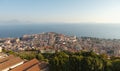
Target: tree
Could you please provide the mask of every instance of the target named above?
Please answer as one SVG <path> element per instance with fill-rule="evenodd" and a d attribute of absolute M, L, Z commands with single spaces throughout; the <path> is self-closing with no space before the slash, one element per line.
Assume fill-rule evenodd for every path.
<path fill-rule="evenodd" d="M 39 60 L 43 60 L 44 58 L 44 56 L 40 53 L 35 57 Z"/>
<path fill-rule="evenodd" d="M 55 55 L 56 56 L 51 59 L 50 60 L 49 64 L 50 62 L 50 71 L 69 71 L 69 65 L 68 67 L 69 63 L 68 65 L 69 61 L 69 57 L 66 53 L 62 52 L 58 53 Z"/>
<path fill-rule="evenodd" d="M 73 55 L 69 57 L 69 71 L 81 71 L 82 68 L 81 67 L 82 64 L 81 61 L 83 58 L 83 56 Z"/>
<path fill-rule="evenodd" d="M 113 67 L 113 71 L 120 71 L 120 59 L 116 59 L 118 60 L 114 60 L 112 63 Z"/>

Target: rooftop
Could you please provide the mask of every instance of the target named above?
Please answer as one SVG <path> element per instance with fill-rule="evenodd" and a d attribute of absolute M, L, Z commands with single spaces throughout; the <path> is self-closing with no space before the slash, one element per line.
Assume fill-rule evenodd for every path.
<path fill-rule="evenodd" d="M 37 69 L 34 71 L 38 70 L 39 71 L 39 65 L 38 67 L 39 61 L 37 59 L 33 59 L 29 61 L 11 70 L 12 71 L 25 71 L 23 70 L 28 71 L 26 70 L 30 71 L 29 70 L 31 71 L 32 68 Z"/>
<path fill-rule="evenodd" d="M 20 63 L 24 61 L 21 59 L 22 58 L 11 56 L 11 55 L 5 58 L 1 59 L 0 60 L 0 71 L 8 69 L 6 70 L 9 70 L 11 68 L 17 67 L 16 66 Z"/>

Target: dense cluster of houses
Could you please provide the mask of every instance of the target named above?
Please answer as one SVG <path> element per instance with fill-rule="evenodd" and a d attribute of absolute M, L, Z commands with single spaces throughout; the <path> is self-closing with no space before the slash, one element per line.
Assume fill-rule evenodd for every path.
<path fill-rule="evenodd" d="M 60 34 L 53 32 L 48 32 L 46 33 L 35 34 L 27 35 L 23 35 L 22 37 L 16 38 L 1 38 L 0 41 L 0 48 L 2 48 L 8 50 L 18 51 L 31 50 L 37 50 L 41 52 L 42 53 L 53 53 L 65 50 L 65 51 L 76 52 L 81 50 L 88 51 L 92 50 L 98 54 L 102 54 L 104 53 L 109 55 L 120 56 L 120 40 L 118 39 L 102 39 L 87 37 L 82 37 L 70 36 L 62 34 Z"/>

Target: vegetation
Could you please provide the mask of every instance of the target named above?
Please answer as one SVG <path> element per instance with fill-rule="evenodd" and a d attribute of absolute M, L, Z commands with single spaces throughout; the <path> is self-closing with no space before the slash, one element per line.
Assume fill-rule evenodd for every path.
<path fill-rule="evenodd" d="M 107 55 L 103 54 L 102 55 L 98 55 L 91 51 L 92 52 L 80 52 L 76 53 L 68 54 L 64 52 L 56 53 L 53 58 L 52 57 L 49 61 L 50 67 L 50 71 L 120 71 L 120 60 L 119 58 L 111 60 L 112 59 L 108 59 Z"/>
<path fill-rule="evenodd" d="M 36 58 L 41 61 L 42 60 L 47 61 L 45 62 L 49 62 L 50 71 L 120 71 L 120 59 L 119 57 L 115 57 L 113 56 L 109 59 L 108 60 L 108 56 L 105 54 L 98 55 L 92 51 L 88 52 L 82 51 L 74 53 L 63 51 L 64 52 L 60 52 L 53 54 L 47 53 L 41 54 L 40 52 L 30 51 L 15 52 L 11 51 L 3 51 L 9 54 L 13 54 L 17 56 L 19 56 L 23 59 L 32 60 L 30 59 Z"/>

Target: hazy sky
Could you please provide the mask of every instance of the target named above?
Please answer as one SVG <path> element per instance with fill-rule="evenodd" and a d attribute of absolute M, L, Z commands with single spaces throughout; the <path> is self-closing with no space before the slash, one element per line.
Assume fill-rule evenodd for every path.
<path fill-rule="evenodd" d="M 75 23 L 87 22 L 102 23 L 120 23 L 120 0 L 0 0 L 0 21 L 12 21 L 16 20 L 22 22 L 55 22 Z"/>

